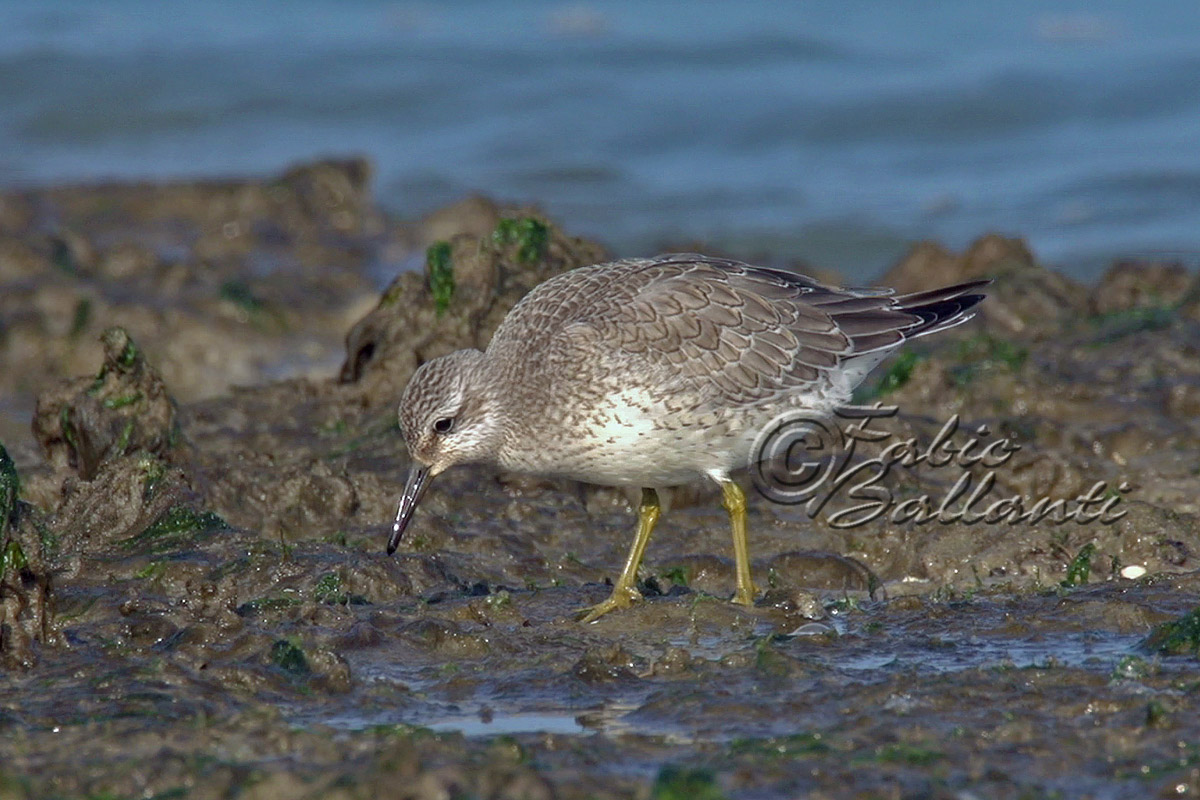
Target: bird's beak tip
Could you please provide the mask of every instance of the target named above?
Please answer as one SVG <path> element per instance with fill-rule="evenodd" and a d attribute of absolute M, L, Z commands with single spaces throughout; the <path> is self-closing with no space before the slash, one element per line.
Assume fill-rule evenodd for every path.
<path fill-rule="evenodd" d="M 414 464 L 410 471 L 409 475 L 397 512 L 392 532 L 387 543 L 386 551 L 389 556 L 394 554 L 400 543 L 403 533 L 409 522 L 418 503 L 427 487 L 431 474 L 429 468 Z"/>

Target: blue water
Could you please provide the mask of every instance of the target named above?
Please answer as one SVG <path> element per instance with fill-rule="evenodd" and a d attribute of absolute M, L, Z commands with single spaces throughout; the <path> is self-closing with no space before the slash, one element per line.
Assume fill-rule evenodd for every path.
<path fill-rule="evenodd" d="M 811 2 L 460 2 L 416 4 L 362 0 L 275 2 L 0 1 L 0 185 L 98 179 L 264 173 L 317 156 L 364 153 L 377 165 L 379 200 L 400 215 L 417 215 L 474 192 L 539 204 L 573 231 L 601 238 L 623 255 L 700 242 L 747 256 L 803 257 L 861 279 L 875 276 L 913 240 L 932 237 L 958 248 L 989 229 L 1024 235 L 1044 260 L 1090 278 L 1114 257 L 1172 254 L 1196 264 L 1200 237 L 1200 2 L 955 3 L 818 0 Z"/>

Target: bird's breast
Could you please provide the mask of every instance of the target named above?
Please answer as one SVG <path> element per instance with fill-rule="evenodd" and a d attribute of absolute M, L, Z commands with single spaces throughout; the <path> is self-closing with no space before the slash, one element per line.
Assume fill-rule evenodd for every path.
<path fill-rule="evenodd" d="M 573 402 L 568 413 L 558 414 L 553 407 L 544 408 L 546 422 L 528 435 L 526 440 L 504 449 L 500 459 L 502 468 L 532 473 L 559 476 L 601 485 L 661 487 L 683 484 L 709 473 L 744 466 L 746 454 L 738 426 L 720 415 L 676 403 L 645 389 L 625 388 L 584 404 Z"/>

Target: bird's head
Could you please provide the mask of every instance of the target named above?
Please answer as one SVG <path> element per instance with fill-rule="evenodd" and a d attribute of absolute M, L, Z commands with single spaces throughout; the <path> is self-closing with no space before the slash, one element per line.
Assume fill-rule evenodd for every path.
<path fill-rule="evenodd" d="M 404 392 L 398 410 L 399 425 L 411 459 L 410 473 L 399 507 L 388 548 L 389 554 L 394 551 L 430 479 L 455 464 L 487 462 L 494 457 L 499 437 L 499 422 L 484 375 L 484 354 L 477 350 L 461 350 L 427 362 L 417 369 Z"/>

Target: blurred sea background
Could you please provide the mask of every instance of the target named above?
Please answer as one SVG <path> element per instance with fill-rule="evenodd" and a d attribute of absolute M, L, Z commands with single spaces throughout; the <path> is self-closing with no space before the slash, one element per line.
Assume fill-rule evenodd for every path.
<path fill-rule="evenodd" d="M 914 240 L 931 237 L 958 248 L 988 230 L 1024 236 L 1041 260 L 1089 281 L 1117 257 L 1200 261 L 1200 2 L 963 3 L 834 1 L 792 2 L 480 2 L 412 3 L 360 0 L 243 3 L 227 0 L 152 3 L 129 0 L 0 0 L 0 186 L 262 174 L 314 157 L 366 154 L 377 167 L 377 197 L 390 212 L 412 218 L 473 193 L 539 205 L 572 232 L 601 239 L 622 255 L 649 254 L 669 244 L 702 244 L 738 255 L 807 260 L 862 281 L 876 276 Z"/>

